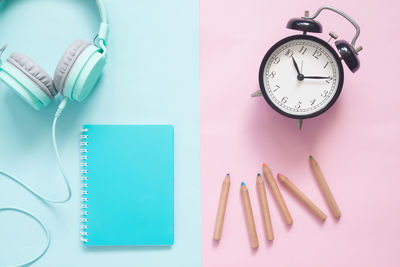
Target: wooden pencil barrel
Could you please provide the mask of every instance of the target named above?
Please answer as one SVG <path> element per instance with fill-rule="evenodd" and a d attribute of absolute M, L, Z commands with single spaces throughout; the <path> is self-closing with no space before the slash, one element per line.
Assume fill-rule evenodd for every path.
<path fill-rule="evenodd" d="M 217 216 L 215 225 L 213 238 L 218 241 L 221 239 L 223 226 L 224 222 L 224 219 L 226 211 L 228 197 L 229 193 L 230 185 L 230 177 L 231 176 L 227 175 L 224 180 L 221 191 L 218 208 Z"/>
<path fill-rule="evenodd" d="M 285 222 L 289 225 L 293 224 L 293 220 L 285 202 L 282 195 L 270 170 L 266 164 L 264 164 L 263 167 L 263 173 L 266 180 L 271 190 L 280 210 L 284 218 Z"/>
<path fill-rule="evenodd" d="M 257 178 L 257 188 L 259 199 L 261 209 L 262 213 L 263 222 L 266 233 L 267 240 L 273 240 L 274 236 L 272 224 L 270 214 L 268 203 L 266 195 L 265 185 L 260 175 Z"/>
<path fill-rule="evenodd" d="M 247 187 L 243 184 L 241 187 L 241 195 L 244 207 L 249 237 L 250 237 L 250 241 L 252 248 L 258 248 L 259 244 L 258 238 L 256 230 L 254 218 L 252 209 L 249 195 Z"/>
<path fill-rule="evenodd" d="M 281 174 L 278 174 L 278 178 L 282 184 L 284 184 L 301 202 L 312 212 L 317 216 L 320 220 L 325 221 L 327 217 L 325 213 L 321 210 L 297 187 L 285 176 Z"/>
<path fill-rule="evenodd" d="M 341 212 L 335 199 L 324 176 L 319 165 L 315 159 L 311 156 L 310 155 L 309 161 L 310 159 L 310 164 L 315 177 L 323 194 L 332 213 L 335 218 L 340 218 L 341 216 Z"/>

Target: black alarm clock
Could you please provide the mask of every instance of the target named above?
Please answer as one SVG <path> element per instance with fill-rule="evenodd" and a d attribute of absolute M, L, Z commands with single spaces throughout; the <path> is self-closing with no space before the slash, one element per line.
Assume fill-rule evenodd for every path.
<path fill-rule="evenodd" d="M 354 20 L 340 10 L 325 6 L 318 9 L 314 15 L 310 17 L 307 10 L 304 17 L 291 19 L 287 24 L 287 28 L 300 31 L 302 34 L 290 36 L 279 41 L 270 48 L 263 58 L 259 71 L 259 80 L 260 90 L 252 94 L 252 96 L 263 96 L 268 104 L 277 112 L 289 118 L 297 119 L 299 131 L 302 126 L 302 120 L 320 115 L 328 110 L 338 98 L 342 90 L 344 78 L 342 60 L 352 72 L 356 72 L 360 66 L 360 62 L 358 58 L 358 52 L 362 50 L 362 46 L 355 48 L 355 43 L 360 33 L 360 28 Z M 339 40 L 334 43 L 337 51 L 328 43 L 332 39 L 337 39 L 337 35 L 330 31 L 330 39 L 326 41 L 306 33 L 322 33 L 322 25 L 314 20 L 324 9 L 332 11 L 346 18 L 357 30 L 351 44 L 344 40 Z"/>

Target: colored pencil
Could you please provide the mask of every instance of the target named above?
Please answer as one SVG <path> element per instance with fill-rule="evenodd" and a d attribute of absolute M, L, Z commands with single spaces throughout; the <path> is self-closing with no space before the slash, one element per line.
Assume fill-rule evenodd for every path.
<path fill-rule="evenodd" d="M 262 178 L 260 174 L 258 174 L 257 177 L 257 188 L 260 205 L 262 213 L 262 217 L 264 226 L 266 233 L 267 240 L 273 240 L 274 238 L 273 228 L 272 225 L 269 208 L 266 193 L 265 186 Z"/>
<path fill-rule="evenodd" d="M 340 211 L 337 203 L 331 191 L 323 174 L 319 165 L 315 159 L 310 155 L 309 158 L 310 164 L 315 177 L 323 194 L 332 213 L 335 218 L 340 218 L 341 216 L 341 211 Z"/>
<path fill-rule="evenodd" d="M 227 205 L 227 201 L 229 193 L 230 185 L 230 176 L 228 172 L 222 184 L 222 187 L 219 202 L 217 216 L 215 225 L 213 239 L 219 241 L 221 238 L 224 221 L 225 214 Z"/>
<path fill-rule="evenodd" d="M 250 241 L 252 248 L 258 248 L 259 244 L 258 238 L 256 230 L 254 218 L 252 209 L 248 190 L 245 184 L 245 183 L 242 182 L 241 187 L 241 195 L 245 211 L 245 215 L 247 224 L 248 232 L 250 239 Z"/>
<path fill-rule="evenodd" d="M 284 184 L 301 202 L 312 212 L 317 216 L 320 220 L 325 221 L 327 217 L 326 214 L 317 207 L 303 192 L 299 190 L 297 186 L 293 184 L 293 182 L 285 176 L 281 174 L 278 174 L 278 178 L 282 184 Z"/>
<path fill-rule="evenodd" d="M 268 166 L 264 163 L 263 166 L 263 173 L 266 180 L 270 188 L 277 203 L 285 221 L 290 226 L 293 222 L 293 220 L 285 202 L 281 193 L 271 172 L 271 171 Z"/>

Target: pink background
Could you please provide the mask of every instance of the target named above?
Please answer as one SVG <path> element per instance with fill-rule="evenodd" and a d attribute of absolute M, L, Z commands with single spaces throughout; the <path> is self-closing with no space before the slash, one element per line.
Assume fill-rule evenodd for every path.
<path fill-rule="evenodd" d="M 301 16 L 306 8 L 313 13 L 323 2 L 308 0 L 298 1 L 241 0 L 200 0 L 201 78 L 201 142 L 202 210 L 202 262 L 204 266 L 400 266 L 399 235 L 400 177 L 396 170 L 400 166 L 399 145 L 400 72 L 399 33 L 400 2 L 392 0 L 370 1 L 354 1 L 342 0 L 325 2 L 348 13 L 358 22 L 362 29 L 358 44 L 363 45 L 364 49 L 360 54 L 361 69 L 353 75 L 345 65 L 345 81 L 342 94 L 336 104 L 326 113 L 316 118 L 305 121 L 302 132 L 297 132 L 295 121 L 284 117 L 273 111 L 262 98 L 251 98 L 250 94 L 258 89 L 257 75 L 261 59 L 269 48 L 280 39 L 298 33 L 284 28 L 289 18 Z M 280 185 L 283 194 L 294 220 L 293 227 L 286 227 L 269 190 L 267 192 L 275 236 L 275 240 L 271 244 L 266 241 L 255 185 L 257 171 L 261 173 L 261 166 L 264 161 L 270 166 L 274 174 L 280 172 L 286 175 L 328 215 L 326 222 L 322 225 Z M 319 161 L 344 216 L 337 222 L 333 218 L 312 175 L 308 162 L 309 153 Z M 250 248 L 239 192 L 241 180 L 247 183 L 250 193 L 260 245 L 256 252 Z M 232 181 L 222 238 L 219 244 L 213 243 L 212 238 L 217 206 L 222 180 L 227 172 L 231 173 Z M 339 37 L 351 41 L 355 29 L 343 19 L 330 12 L 323 12 L 318 19 L 324 26 L 324 33 L 316 35 L 325 40 L 332 29 Z"/>

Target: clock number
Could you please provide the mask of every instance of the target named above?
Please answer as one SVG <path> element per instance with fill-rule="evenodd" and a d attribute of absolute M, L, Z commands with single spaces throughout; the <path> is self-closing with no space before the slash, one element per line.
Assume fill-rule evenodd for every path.
<path fill-rule="evenodd" d="M 280 58 L 279 57 L 275 57 L 273 60 L 273 63 L 278 64 L 280 62 Z"/>
<path fill-rule="evenodd" d="M 322 52 L 317 49 L 316 49 L 312 56 L 313 56 L 317 59 L 319 59 L 319 58 L 322 54 Z"/>
<path fill-rule="evenodd" d="M 294 56 L 293 55 L 293 51 L 290 49 L 288 49 L 285 54 L 285 56 L 290 57 Z"/>
<path fill-rule="evenodd" d="M 327 62 L 324 67 L 324 69 L 328 66 L 329 62 Z"/>
<path fill-rule="evenodd" d="M 320 95 L 325 98 L 328 94 L 328 91 L 327 90 L 323 90 L 325 91 Z"/>
<path fill-rule="evenodd" d="M 273 71 L 272 72 L 268 74 L 267 72 L 267 75 L 268 77 L 273 78 L 275 77 L 276 73 L 277 72 Z"/>
<path fill-rule="evenodd" d="M 329 84 L 333 79 L 333 77 L 331 76 L 328 77 L 330 78 L 324 81 Z"/>
<path fill-rule="evenodd" d="M 273 92 L 276 92 L 280 87 L 281 86 L 275 85 L 275 90 L 274 88 Z"/>
<path fill-rule="evenodd" d="M 300 52 L 303 56 L 307 50 L 307 48 L 303 46 L 302 46 L 300 50 L 299 49 L 299 54 Z"/>
<path fill-rule="evenodd" d="M 312 99 L 314 100 L 311 100 L 311 106 L 313 106 L 316 101 L 316 99 Z"/>
<path fill-rule="evenodd" d="M 284 104 L 287 102 L 288 98 L 288 96 L 287 98 L 286 96 L 282 98 L 281 102 Z"/>
<path fill-rule="evenodd" d="M 298 109 L 301 107 L 302 102 L 299 101 L 296 105 L 295 108 Z"/>

